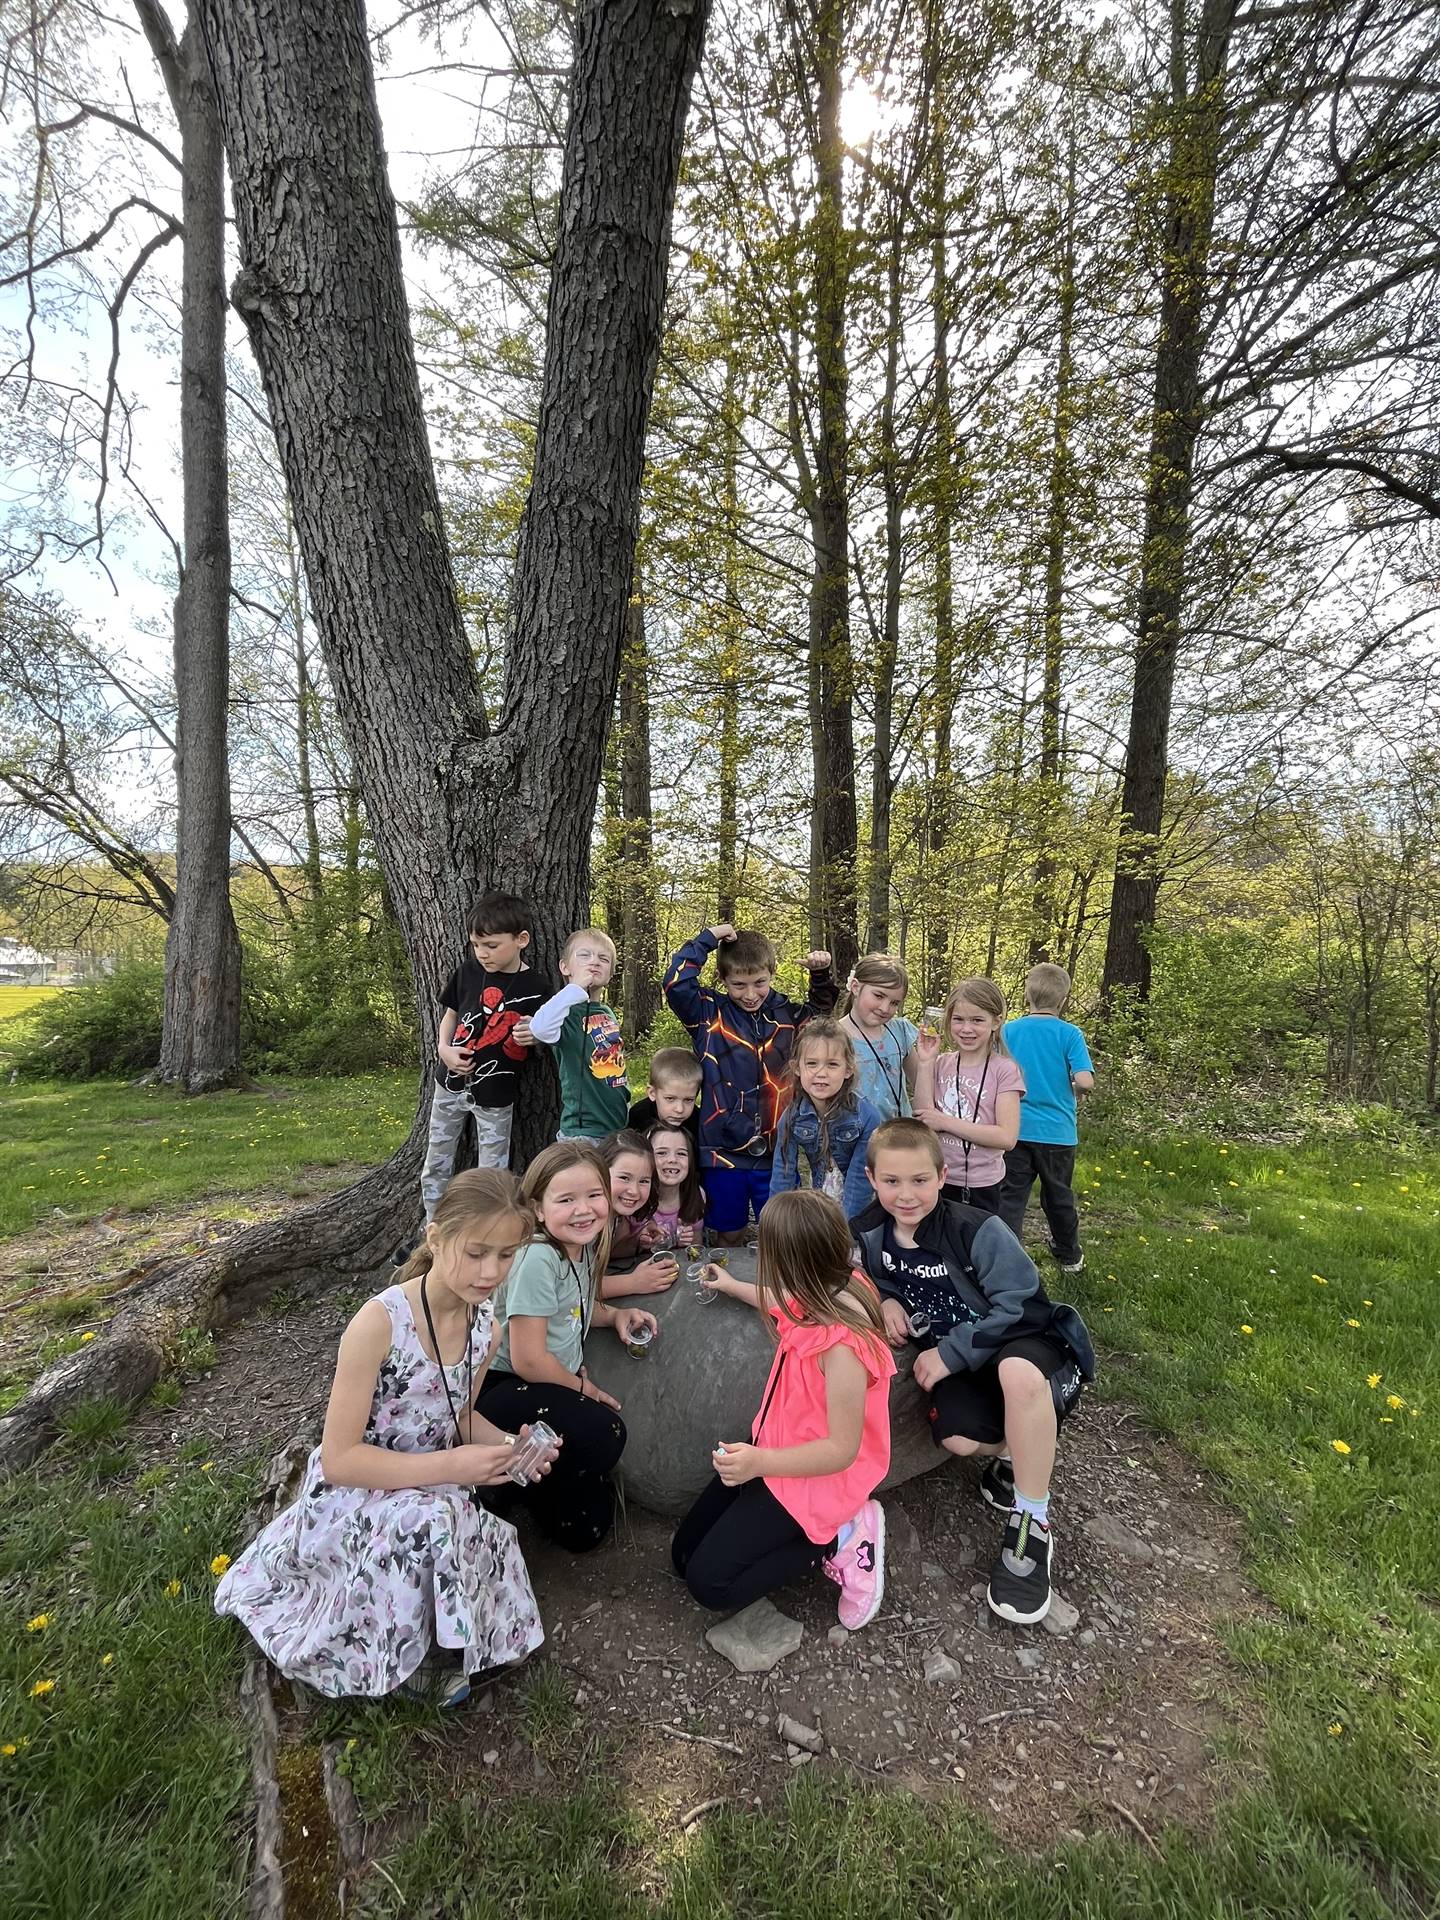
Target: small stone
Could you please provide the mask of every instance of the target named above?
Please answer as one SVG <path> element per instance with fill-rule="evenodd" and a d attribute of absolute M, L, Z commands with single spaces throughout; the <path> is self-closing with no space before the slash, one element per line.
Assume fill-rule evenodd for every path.
<path fill-rule="evenodd" d="M 843 1649 L 850 1638 L 850 1631 L 842 1625 L 837 1623 L 830 1627 L 827 1634 L 827 1641 L 829 1646 L 834 1649 Z"/>
<path fill-rule="evenodd" d="M 1050 1608 L 1041 1623 L 1046 1631 L 1056 1637 L 1068 1637 L 1078 1627 L 1080 1616 L 1078 1609 L 1057 1593 L 1052 1593 Z"/>
<path fill-rule="evenodd" d="M 969 1591 L 972 1599 L 984 1600 L 987 1592 L 987 1583 L 980 1581 L 971 1582 Z"/>
<path fill-rule="evenodd" d="M 1128 1524 L 1116 1516 L 1101 1513 L 1083 1522 L 1083 1531 L 1098 1546 L 1135 1562 L 1148 1562 L 1155 1558 L 1155 1549 L 1149 1541 L 1139 1537 Z"/>
<path fill-rule="evenodd" d="M 955 1686 L 961 1678 L 961 1667 L 942 1649 L 937 1648 L 927 1655 L 924 1662 L 924 1679 L 929 1685 Z"/>
<path fill-rule="evenodd" d="M 1093 1629 L 1088 1628 L 1081 1630 L 1077 1637 L 1077 1644 L 1082 1647 L 1089 1648 L 1095 1645 L 1097 1636 Z"/>
<path fill-rule="evenodd" d="M 804 1637 L 800 1623 L 784 1615 L 767 1599 L 761 1599 L 708 1631 L 705 1636 L 707 1644 L 742 1673 L 761 1673 L 770 1671 L 783 1659 L 798 1649 Z"/>
<path fill-rule="evenodd" d="M 798 1767 L 808 1764 L 813 1761 L 815 1755 L 808 1751 L 796 1751 L 789 1756 L 789 1764 L 793 1767 Z"/>
<path fill-rule="evenodd" d="M 1044 1656 L 1040 1649 L 1028 1647 L 1023 1647 L 1015 1650 L 1016 1663 L 1025 1671 L 1035 1671 L 1044 1666 Z"/>
<path fill-rule="evenodd" d="M 823 1750 L 824 1742 L 821 1732 L 786 1714 L 781 1714 L 776 1725 L 777 1734 L 789 1744 L 812 1753 L 818 1753 Z"/>
<path fill-rule="evenodd" d="M 498 1762 L 500 1755 L 498 1749 L 491 1749 L 484 1752 L 482 1757 L 484 1766 L 492 1766 Z"/>

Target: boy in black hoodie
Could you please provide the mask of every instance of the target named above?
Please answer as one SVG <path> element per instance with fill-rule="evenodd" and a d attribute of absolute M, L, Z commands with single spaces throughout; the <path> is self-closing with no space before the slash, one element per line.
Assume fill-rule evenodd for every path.
<path fill-rule="evenodd" d="M 936 1444 L 955 1454 L 986 1459 L 980 1490 L 987 1503 L 1009 1514 L 1003 1546 L 990 1575 L 986 1598 L 993 1613 L 1019 1624 L 1039 1622 L 1050 1609 L 1054 1548 L 1047 1507 L 1059 1424 L 1079 1398 L 1082 1382 L 1094 1376 L 1094 1350 L 1078 1312 L 1048 1300 L 1033 1262 L 999 1217 L 943 1197 L 944 1162 L 936 1136 L 919 1121 L 897 1118 L 876 1128 L 869 1145 L 866 1168 L 876 1201 L 851 1222 L 865 1270 L 881 1292 L 886 1328 L 895 1347 L 914 1339 L 919 1348 L 912 1376 L 931 1395 L 930 1418 Z"/>

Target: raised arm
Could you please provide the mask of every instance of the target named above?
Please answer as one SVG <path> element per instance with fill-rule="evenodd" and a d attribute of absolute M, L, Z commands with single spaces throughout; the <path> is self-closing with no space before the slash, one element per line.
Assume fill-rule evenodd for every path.
<path fill-rule="evenodd" d="M 733 929 L 722 926 L 704 930 L 673 954 L 662 983 L 666 1000 L 693 1038 L 698 1037 L 713 1019 L 717 1005 L 717 997 L 713 990 L 702 985 L 699 975 L 725 934 L 733 938 Z"/>

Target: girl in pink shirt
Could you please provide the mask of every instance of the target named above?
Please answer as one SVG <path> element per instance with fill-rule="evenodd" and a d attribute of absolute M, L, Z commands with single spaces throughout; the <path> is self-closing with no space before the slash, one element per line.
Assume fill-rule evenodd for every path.
<path fill-rule="evenodd" d="M 852 1630 L 868 1623 L 881 1606 L 884 1584 L 884 1514 L 873 1494 L 889 1467 L 889 1386 L 894 1370 L 877 1297 L 869 1282 L 852 1268 L 850 1232 L 838 1204 L 820 1191 L 801 1189 L 773 1196 L 760 1216 L 754 1285 L 711 1266 L 708 1285 L 752 1304 L 775 1322 L 776 1355 L 749 1442 L 725 1441 L 714 1450 L 715 1477 L 678 1528 L 672 1544 L 672 1562 L 700 1605 L 715 1609 L 740 1608 L 819 1567 L 840 1586 L 839 1620 Z"/>
<path fill-rule="evenodd" d="M 939 1035 L 922 1033 L 916 1040 L 917 1070 L 914 1098 L 915 1115 L 937 1134 L 945 1161 L 945 1196 L 986 1212 L 997 1213 L 1005 1174 L 1005 1153 L 1018 1139 L 1024 1075 L 1003 1041 L 1006 1001 L 997 984 L 985 976 L 960 981 L 947 999 L 941 1028 L 955 1049 L 941 1054 Z"/>

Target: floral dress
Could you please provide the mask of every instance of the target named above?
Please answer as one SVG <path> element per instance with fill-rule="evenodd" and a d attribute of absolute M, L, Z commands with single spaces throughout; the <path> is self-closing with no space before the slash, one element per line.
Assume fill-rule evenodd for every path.
<path fill-rule="evenodd" d="M 395 1491 L 331 1485 L 323 1478 L 319 1446 L 311 1453 L 299 1496 L 238 1557 L 217 1585 L 215 1610 L 240 1619 L 278 1670 L 328 1696 L 384 1696 L 415 1674 L 431 1643 L 461 1651 L 465 1673 L 520 1661 L 542 1643 L 543 1630 L 515 1529 L 483 1508 L 458 1483 Z M 400 1285 L 378 1295 L 390 1318 L 392 1344 L 381 1366 L 364 1439 L 369 1444 L 399 1452 L 439 1451 L 454 1443 L 454 1426 L 437 1365 L 423 1352 L 409 1303 Z M 488 1303 L 477 1312 L 471 1347 L 471 1371 L 478 1375 L 490 1343 L 494 1313 Z M 447 1371 L 457 1407 L 467 1378 L 463 1358 Z"/>

